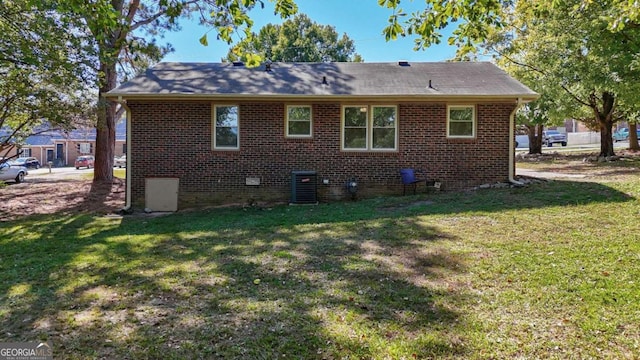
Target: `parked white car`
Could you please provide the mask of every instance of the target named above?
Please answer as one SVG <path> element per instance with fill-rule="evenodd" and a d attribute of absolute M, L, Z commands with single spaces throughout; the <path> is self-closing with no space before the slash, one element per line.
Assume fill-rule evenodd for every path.
<path fill-rule="evenodd" d="M 515 144 L 516 148 L 529 148 L 529 139 L 528 135 L 516 135 L 515 140 Z"/>
<path fill-rule="evenodd" d="M 7 162 L 0 164 L 0 181 L 13 181 L 17 183 L 23 182 L 25 177 L 28 173 L 27 169 L 23 166 L 13 165 Z"/>
<path fill-rule="evenodd" d="M 116 167 L 121 168 L 126 167 L 126 154 L 119 157 L 115 157 L 114 160 L 114 167 Z"/>

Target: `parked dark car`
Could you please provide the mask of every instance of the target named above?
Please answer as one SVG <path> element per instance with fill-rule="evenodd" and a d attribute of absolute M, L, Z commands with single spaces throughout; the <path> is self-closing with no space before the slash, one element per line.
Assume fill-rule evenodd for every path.
<path fill-rule="evenodd" d="M 13 181 L 17 183 L 20 183 L 24 181 L 24 177 L 28 174 L 27 170 L 25 167 L 12 164 L 6 162 L 1 164 L 0 165 L 0 181 Z"/>
<path fill-rule="evenodd" d="M 13 164 L 18 166 L 22 166 L 26 168 L 32 168 L 37 169 L 41 167 L 40 163 L 38 159 L 34 157 L 21 157 L 16 159 L 12 162 Z"/>
<path fill-rule="evenodd" d="M 86 156 L 79 156 L 75 161 L 75 168 L 78 169 L 81 167 L 92 168 L 94 167 L 94 161 L 95 161 L 94 157 L 89 155 L 84 155 Z"/>
<path fill-rule="evenodd" d="M 566 134 L 558 132 L 557 130 L 545 130 L 547 131 L 543 131 L 543 134 L 542 143 L 547 146 L 551 148 L 554 143 L 559 143 L 563 146 L 567 146 L 567 138 Z"/>

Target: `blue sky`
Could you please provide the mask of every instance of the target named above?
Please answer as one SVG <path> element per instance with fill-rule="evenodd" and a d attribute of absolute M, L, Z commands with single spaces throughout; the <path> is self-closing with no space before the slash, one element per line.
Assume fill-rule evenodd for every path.
<path fill-rule="evenodd" d="M 380 7 L 375 0 L 296 0 L 299 7 L 299 13 L 307 14 L 312 20 L 320 24 L 333 26 L 339 34 L 345 33 L 355 42 L 356 52 L 363 56 L 365 62 L 394 62 L 399 60 L 420 61 L 442 61 L 454 58 L 455 48 L 447 45 L 447 38 L 443 39 L 442 44 L 431 47 L 424 51 L 413 51 L 414 43 L 412 37 L 400 38 L 398 40 L 386 42 L 381 30 L 386 26 L 391 10 Z M 209 32 L 209 43 L 207 47 L 201 45 L 198 40 L 208 29 L 200 26 L 195 22 L 181 21 L 182 30 L 178 32 L 167 33 L 161 43 L 166 42 L 171 43 L 176 51 L 167 55 L 162 61 L 203 62 L 219 62 L 227 53 L 229 46 L 225 43 L 215 39 L 215 32 Z M 282 23 L 281 19 L 273 14 L 273 6 L 269 1 L 265 0 L 265 9 L 256 9 L 250 14 L 255 23 L 254 28 L 256 32 L 264 25 L 268 23 Z M 420 1 L 404 1 L 403 9 L 407 14 L 420 9 L 425 4 Z"/>

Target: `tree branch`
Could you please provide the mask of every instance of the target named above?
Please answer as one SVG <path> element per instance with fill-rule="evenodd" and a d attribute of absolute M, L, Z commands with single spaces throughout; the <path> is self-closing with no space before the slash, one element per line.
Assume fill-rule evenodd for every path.
<path fill-rule="evenodd" d="M 587 102 L 581 99 L 566 87 L 566 85 L 562 84 L 561 83 L 561 88 L 575 100 L 579 103 L 585 106 L 589 106 L 591 105 Z"/>
<path fill-rule="evenodd" d="M 135 12 L 135 8 L 132 14 L 130 7 L 130 11 L 127 17 L 128 21 L 131 21 L 130 24 L 129 32 L 133 32 L 140 27 L 151 23 L 166 14 L 166 9 L 162 10 L 146 19 L 141 20 L 135 23 L 132 23 Z M 199 0 L 191 0 L 184 3 L 183 2 L 183 6 L 186 6 L 196 4 Z"/>
<path fill-rule="evenodd" d="M 553 76 L 548 73 L 529 64 L 522 63 L 513 59 L 507 55 L 503 54 L 498 51 L 496 51 L 497 54 L 503 57 L 513 64 L 530 69 L 546 77 L 549 76 Z M 575 94 L 571 91 L 564 84 L 560 84 L 561 88 L 575 100 L 579 103 L 585 106 L 591 107 L 591 104 L 581 99 Z"/>

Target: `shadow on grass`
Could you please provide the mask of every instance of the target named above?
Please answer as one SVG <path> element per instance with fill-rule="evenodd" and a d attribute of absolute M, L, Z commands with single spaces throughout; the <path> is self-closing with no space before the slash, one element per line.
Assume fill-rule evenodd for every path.
<path fill-rule="evenodd" d="M 38 217 L 11 223 L 0 232 L 0 329 L 0 341 L 53 340 L 56 358 L 190 358 L 259 359 L 290 358 L 394 358 L 464 356 L 470 352 L 462 329 L 476 326 L 472 315 L 455 310 L 461 302 L 470 302 L 475 295 L 449 279 L 465 272 L 465 255 L 450 252 L 442 243 L 457 240 L 414 215 L 497 211 L 578 204 L 624 202 L 633 198 L 608 187 L 594 183 L 557 181 L 523 189 L 490 190 L 463 194 L 435 194 L 426 202 L 423 196 L 385 199 L 310 207 L 276 207 L 272 209 L 221 209 L 176 214 L 159 218 L 129 217 L 119 221 L 82 216 Z"/>
<path fill-rule="evenodd" d="M 14 221 L 18 219 L 23 220 L 27 217 L 38 214 L 44 215 L 74 213 L 84 213 L 105 214 L 124 207 L 124 180 L 116 179 L 111 183 L 94 183 L 88 180 L 45 178 L 34 178 L 22 183 L 9 185 L 5 188 L 0 188 L 0 221 Z"/>

